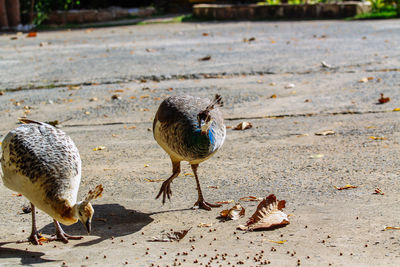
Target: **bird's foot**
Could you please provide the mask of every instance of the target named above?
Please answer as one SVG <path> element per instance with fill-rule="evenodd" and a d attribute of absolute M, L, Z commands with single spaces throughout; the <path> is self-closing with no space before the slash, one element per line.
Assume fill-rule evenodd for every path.
<path fill-rule="evenodd" d="M 36 245 L 42 245 L 42 241 L 48 240 L 46 239 L 42 236 L 42 235 L 37 232 L 33 232 L 28 238 L 28 241 L 33 244 Z"/>
<path fill-rule="evenodd" d="M 163 196 L 162 203 L 165 204 L 166 196 L 170 200 L 172 193 L 171 189 L 170 188 L 170 183 L 169 179 L 165 181 L 164 181 L 161 187 L 159 192 L 156 197 L 157 200 L 161 195 L 162 194 Z"/>
<path fill-rule="evenodd" d="M 58 232 L 50 238 L 49 237 L 49 241 L 58 240 L 58 241 L 62 241 L 64 243 L 68 243 L 70 239 L 71 240 L 79 240 L 83 238 L 83 236 L 72 236 L 62 231 L 63 232 Z"/>
<path fill-rule="evenodd" d="M 210 211 L 212 207 L 213 208 L 220 207 L 223 205 L 219 204 L 212 204 L 207 202 L 203 200 L 199 200 L 194 204 L 193 209 L 204 209 Z"/>

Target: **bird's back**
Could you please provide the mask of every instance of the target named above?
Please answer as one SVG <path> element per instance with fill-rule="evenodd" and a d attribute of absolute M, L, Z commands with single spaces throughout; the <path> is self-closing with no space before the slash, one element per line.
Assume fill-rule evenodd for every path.
<path fill-rule="evenodd" d="M 2 145 L 2 151 L 1 164 L 3 171 L 3 182 L 7 187 L 24 195 L 33 203 L 40 208 L 46 203 L 36 203 L 37 202 L 50 202 L 61 199 L 64 199 L 70 202 L 76 202 L 77 193 L 79 188 L 81 173 L 81 160 L 78 150 L 72 140 L 62 131 L 45 123 L 33 122 L 28 124 L 24 124 L 9 132 L 4 139 Z"/>
<path fill-rule="evenodd" d="M 217 107 L 209 112 L 213 122 L 210 128 L 210 136 L 201 135 L 198 123 L 197 116 L 201 111 L 205 110 L 211 102 L 208 98 L 201 98 L 185 95 L 183 96 L 173 96 L 166 99 L 161 103 L 154 120 L 153 125 L 153 131 L 154 137 L 167 153 L 179 160 L 185 160 L 191 162 L 198 160 L 202 161 L 206 159 L 219 149 L 223 142 L 225 137 L 225 127 L 222 115 Z"/>

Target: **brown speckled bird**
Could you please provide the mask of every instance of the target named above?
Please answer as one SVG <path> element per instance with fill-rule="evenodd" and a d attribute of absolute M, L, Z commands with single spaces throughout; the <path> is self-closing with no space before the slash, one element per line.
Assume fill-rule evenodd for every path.
<path fill-rule="evenodd" d="M 81 239 L 81 236 L 70 236 L 63 231 L 59 223 L 70 225 L 80 220 L 84 225 L 89 234 L 91 229 L 91 221 L 94 211 L 90 201 L 100 196 L 103 190 L 102 186 L 98 185 L 94 191 L 90 191 L 85 200 L 77 203 L 77 198 L 81 177 L 81 160 L 78 150 L 70 137 L 60 130 L 48 124 L 25 119 L 19 119 L 24 124 L 9 132 L 5 137 L 2 143 L 2 155 L 1 159 L 2 179 L 5 186 L 23 195 L 31 202 L 32 212 L 32 232 L 28 240 L 35 244 L 39 244 L 42 237 L 37 230 L 35 216 L 35 206 L 53 217 L 56 230 L 56 236 L 46 240 L 53 240 L 57 239 L 67 243 L 69 239 Z"/>
<path fill-rule="evenodd" d="M 153 134 L 155 139 L 162 148 L 169 154 L 172 164 L 173 174 L 165 181 L 164 181 L 156 198 L 163 196 L 162 202 L 164 203 L 167 196 L 169 200 L 171 195 L 170 183 L 180 174 L 180 161 L 186 161 L 190 163 L 194 173 L 197 185 L 198 199 L 193 208 L 199 208 L 209 210 L 213 207 L 217 207 L 222 206 L 209 203 L 204 200 L 199 181 L 197 171 L 199 164 L 213 156 L 223 144 L 226 136 L 226 128 L 224 124 L 223 117 L 217 106 L 223 105 L 222 98 L 218 94 L 212 102 L 206 98 L 201 98 L 185 95 L 182 96 L 173 96 L 166 99 L 161 103 L 154 119 L 153 126 Z"/>

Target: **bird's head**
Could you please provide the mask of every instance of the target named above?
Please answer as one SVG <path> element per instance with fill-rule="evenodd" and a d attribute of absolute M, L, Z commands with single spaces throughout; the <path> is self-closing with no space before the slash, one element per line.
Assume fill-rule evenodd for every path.
<path fill-rule="evenodd" d="M 94 212 L 94 210 L 90 202 L 92 200 L 97 198 L 101 196 L 103 189 L 102 185 L 100 184 L 92 191 L 91 189 L 85 199 L 85 200 L 77 204 L 77 212 L 76 210 L 79 219 L 85 227 L 88 233 L 89 235 L 91 231 L 91 223 Z"/>
<path fill-rule="evenodd" d="M 216 94 L 214 100 L 202 111 L 197 115 L 198 124 L 201 130 L 201 135 L 205 135 L 210 127 L 213 121 L 213 119 L 210 113 L 216 106 L 223 106 L 223 103 L 222 98 L 220 95 Z"/>
<path fill-rule="evenodd" d="M 206 134 L 208 130 L 211 125 L 212 121 L 213 121 L 211 116 L 210 115 L 208 110 L 203 110 L 205 111 L 200 112 L 197 117 L 198 121 L 198 124 L 201 130 L 201 134 L 204 135 Z"/>

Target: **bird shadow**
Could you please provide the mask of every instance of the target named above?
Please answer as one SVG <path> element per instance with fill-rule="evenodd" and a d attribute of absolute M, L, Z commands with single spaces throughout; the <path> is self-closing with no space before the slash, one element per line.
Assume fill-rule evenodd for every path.
<path fill-rule="evenodd" d="M 1 246 L 12 243 L 17 243 L 15 242 L 3 242 L 1 243 L 0 244 L 0 259 L 19 258 L 20 258 L 21 262 L 21 265 L 28 265 L 37 264 L 56 261 L 57 260 L 42 259 L 44 258 L 40 258 L 46 254 L 41 252 L 36 252 L 11 248 L 5 248 Z"/>
<path fill-rule="evenodd" d="M 145 226 L 149 224 L 153 221 L 149 214 L 144 213 L 134 210 L 130 210 L 118 204 L 104 204 L 100 205 L 93 205 L 95 212 L 92 221 L 92 231 L 90 235 L 99 236 L 99 238 L 76 244 L 75 247 L 84 246 L 88 246 L 100 243 L 101 242 L 112 237 L 119 237 L 128 235 L 140 231 Z M 86 233 L 84 226 L 79 222 L 69 226 L 62 225 L 63 230 L 70 235 L 79 236 L 84 236 Z M 41 228 L 40 232 L 51 235 L 55 233 L 55 228 L 53 222 Z"/>

